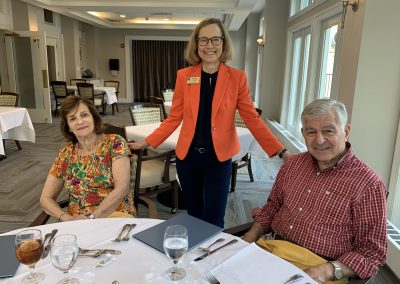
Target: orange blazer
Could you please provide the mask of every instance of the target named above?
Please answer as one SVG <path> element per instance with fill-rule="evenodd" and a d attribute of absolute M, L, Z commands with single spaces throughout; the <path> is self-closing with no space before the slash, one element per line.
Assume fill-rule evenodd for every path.
<path fill-rule="evenodd" d="M 239 152 L 240 146 L 234 122 L 235 114 L 237 108 L 246 125 L 255 138 L 270 157 L 276 155 L 283 146 L 266 126 L 256 111 L 249 95 L 249 89 L 246 76 L 244 72 L 230 67 L 220 62 L 215 90 L 212 103 L 211 126 L 211 132 L 214 148 L 219 161 L 225 161 L 229 159 Z M 181 130 L 176 148 L 176 154 L 181 161 L 186 157 L 194 136 L 198 114 L 200 96 L 201 64 L 188 67 L 178 71 L 172 104 L 169 117 L 151 134 L 145 139 L 153 148 L 157 147 L 173 133 L 182 122 Z"/>

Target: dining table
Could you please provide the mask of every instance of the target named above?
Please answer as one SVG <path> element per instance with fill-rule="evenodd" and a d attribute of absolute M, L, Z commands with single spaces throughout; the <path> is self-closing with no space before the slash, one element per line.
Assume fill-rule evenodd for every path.
<path fill-rule="evenodd" d="M 269 157 L 261 147 L 249 130 L 249 129 L 240 127 L 236 127 L 236 131 L 238 136 L 240 146 L 240 150 L 232 159 L 233 161 L 238 159 L 242 157 L 247 153 L 248 153 L 261 159 Z M 126 135 L 128 141 L 139 141 L 143 140 L 156 129 L 161 125 L 161 121 L 156 123 L 146 124 L 141 125 L 129 126 L 125 127 Z M 168 150 L 174 150 L 176 147 L 180 132 L 181 128 L 181 124 L 163 143 L 158 146 L 155 150 L 160 152 Z"/>
<path fill-rule="evenodd" d="M 205 276 L 205 272 L 213 272 L 221 283 L 237 284 L 242 283 L 257 283 L 250 280 L 252 273 L 267 280 L 263 283 L 280 284 L 295 274 L 300 273 L 304 275 L 304 280 L 295 284 L 314 283 L 312 280 L 308 280 L 306 274 L 289 263 L 261 249 L 254 248 L 254 244 L 250 244 L 235 236 L 222 232 L 218 233 L 187 252 L 180 260 L 178 265 L 185 269 L 187 275 L 183 280 L 173 282 L 167 279 L 165 271 L 172 266 L 172 260 L 164 253 L 131 236 L 160 223 L 165 220 L 142 218 L 99 218 L 64 222 L 58 222 L 30 228 L 39 229 L 43 236 L 55 229 L 59 230 L 56 235 L 65 234 L 76 234 L 78 246 L 85 249 L 93 249 L 104 248 L 112 250 L 118 250 L 122 253 L 116 255 L 104 254 L 97 257 L 79 256 L 75 264 L 69 272 L 70 276 L 79 279 L 79 284 L 90 283 L 106 284 L 117 283 L 121 284 L 126 283 L 180 283 L 201 284 L 210 283 Z M 45 275 L 43 284 L 53 284 L 63 278 L 63 273 L 52 265 L 50 255 L 38 261 L 35 269 Z M 218 243 L 215 248 L 236 238 L 237 242 L 223 248 L 199 261 L 194 260 L 205 253 L 198 248 L 210 245 L 220 238 L 224 238 L 224 242 Z M 21 279 L 29 272 L 28 266 L 20 264 L 14 277 L 2 279 L 0 283 L 20 283 Z M 128 241 L 113 242 L 123 226 L 132 223 L 137 224 L 129 235 Z M 275 275 L 268 274 L 268 266 L 275 270 L 277 265 L 283 270 Z M 25 228 L 4 233 L 3 235 L 14 235 Z M 104 266 L 99 265 L 105 259 L 112 260 Z M 246 270 L 243 262 L 253 266 L 253 268 Z M 253 258 L 250 254 L 255 253 L 257 257 Z M 259 269 L 256 274 L 253 269 Z M 242 267 L 242 272 L 238 267 Z"/>
<path fill-rule="evenodd" d="M 12 139 L 20 141 L 27 141 L 35 143 L 35 131 L 31 120 L 28 112 L 26 108 L 18 107 L 0 107 L 0 155 L 5 155 L 5 150 L 1 139 Z"/>
<path fill-rule="evenodd" d="M 103 93 L 105 93 L 105 100 L 106 104 L 111 105 L 118 102 L 118 100 L 115 92 L 116 92 L 115 88 L 113 87 L 94 86 L 94 91 L 95 95 Z M 77 96 L 78 94 L 77 86 L 72 85 L 68 85 L 66 90 L 73 91 Z"/>

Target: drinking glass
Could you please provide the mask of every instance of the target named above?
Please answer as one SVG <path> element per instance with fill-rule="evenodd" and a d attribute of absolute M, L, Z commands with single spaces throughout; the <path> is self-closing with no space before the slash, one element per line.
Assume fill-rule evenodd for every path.
<path fill-rule="evenodd" d="M 44 250 L 42 236 L 40 230 L 34 229 L 28 229 L 20 232 L 16 235 L 15 240 L 16 253 L 16 257 L 20 263 L 27 265 L 30 269 L 30 273 L 23 278 L 22 277 L 21 283 L 40 283 L 44 278 L 44 274 L 35 272 L 35 267 L 36 263 L 40 260 Z"/>
<path fill-rule="evenodd" d="M 164 250 L 167 256 L 173 260 L 173 267 L 167 270 L 166 274 L 169 280 L 176 281 L 182 279 L 186 276 L 186 271 L 182 268 L 178 268 L 177 264 L 181 257 L 185 254 L 188 249 L 188 235 L 187 230 L 184 226 L 178 225 L 174 225 L 166 228 L 164 236 L 164 240 L 163 244 Z"/>
<path fill-rule="evenodd" d="M 68 276 L 69 271 L 75 263 L 77 259 L 79 250 L 77 242 L 76 236 L 72 234 L 63 234 L 65 235 L 60 235 L 54 238 L 51 247 L 50 256 L 51 254 L 51 259 L 53 266 L 60 270 L 64 272 L 64 278 L 56 284 L 78 284 L 79 280 L 75 278 L 69 277 Z"/>

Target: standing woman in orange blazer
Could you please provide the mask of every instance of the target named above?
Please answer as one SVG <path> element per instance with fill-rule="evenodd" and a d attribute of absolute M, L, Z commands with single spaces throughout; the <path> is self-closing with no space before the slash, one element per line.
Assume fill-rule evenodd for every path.
<path fill-rule="evenodd" d="M 177 161 L 176 166 L 181 187 L 184 205 L 189 214 L 223 228 L 232 167 L 232 157 L 239 152 L 240 147 L 234 121 L 235 113 L 237 109 L 249 130 L 270 157 L 279 154 L 287 154 L 283 146 L 266 126 L 256 111 L 249 95 L 249 89 L 246 76 L 244 72 L 228 66 L 224 63 L 232 58 L 232 45 L 229 34 L 219 19 L 209 18 L 199 23 L 192 34 L 185 53 L 185 58 L 192 66 L 178 70 L 172 105 L 169 117 L 151 134 L 143 141 L 129 143 L 130 148 L 137 149 L 151 146 L 156 148 L 175 131 L 182 122 L 181 130 L 176 148 Z"/>

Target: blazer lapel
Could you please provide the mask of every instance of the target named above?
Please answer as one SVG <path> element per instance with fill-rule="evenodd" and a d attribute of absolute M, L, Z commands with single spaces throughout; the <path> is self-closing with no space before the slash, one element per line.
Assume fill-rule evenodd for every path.
<path fill-rule="evenodd" d="M 200 64 L 193 66 L 188 78 L 185 79 L 188 80 L 190 76 L 191 77 L 196 77 L 200 78 L 199 82 L 190 84 L 187 82 L 185 83 L 189 85 L 190 93 L 190 101 L 194 127 L 196 127 L 196 125 L 198 114 L 200 97 L 201 75 L 201 64 Z"/>
<path fill-rule="evenodd" d="M 216 115 L 221 104 L 226 91 L 227 86 L 228 86 L 231 75 L 228 68 L 227 67 L 224 63 L 220 63 L 216 85 L 212 104 L 212 111 L 211 122 L 214 122 Z"/>

